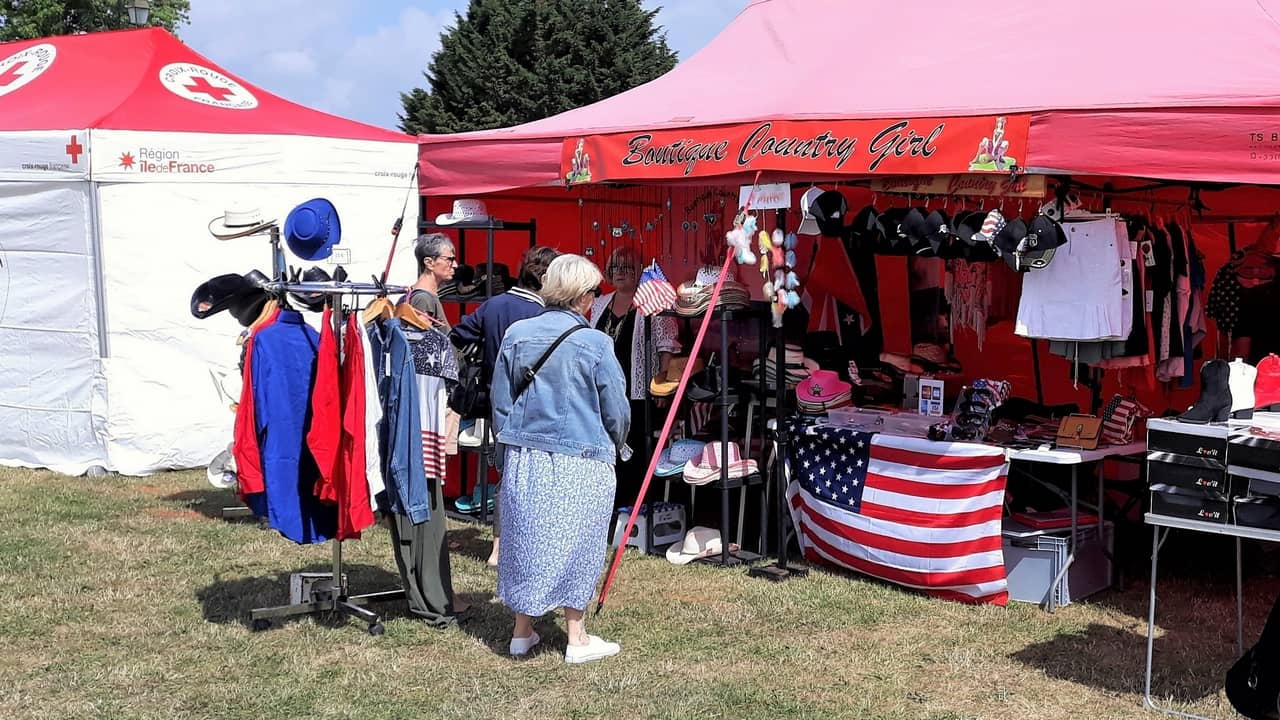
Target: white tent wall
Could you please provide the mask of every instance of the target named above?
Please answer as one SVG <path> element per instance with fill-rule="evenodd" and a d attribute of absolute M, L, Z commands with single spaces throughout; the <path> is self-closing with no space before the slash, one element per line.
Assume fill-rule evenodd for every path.
<path fill-rule="evenodd" d="M 94 228 L 90 184 L 71 173 L 33 169 L 23 180 L 14 175 L 0 182 L 0 318 L 0 465 L 47 468 L 76 475 L 102 460 L 106 451 L 95 429 L 104 417 L 102 373 L 99 362 L 98 306 L 95 287 Z"/>
<path fill-rule="evenodd" d="M 228 207 L 247 202 L 282 223 L 291 207 L 317 196 L 335 202 L 342 224 L 343 265 L 352 281 L 368 281 L 383 270 L 390 247 L 390 229 L 404 202 L 406 188 L 249 183 L 134 183 L 102 184 L 99 189 L 109 357 L 104 360 L 107 392 L 106 467 L 124 474 L 138 475 L 166 469 L 203 466 L 230 443 L 234 416 L 216 390 L 211 370 L 230 374 L 235 388 L 240 349 L 236 342 L 242 327 L 226 312 L 200 321 L 188 311 L 192 292 L 203 281 L 222 273 L 271 272 L 269 244 L 265 235 L 220 242 L 207 233 L 208 222 Z M 416 197 L 411 200 L 391 278 L 406 282 L 413 277 L 412 249 L 416 216 Z M 295 266 L 335 269 L 334 259 L 307 264 L 286 251 L 286 261 Z M 317 327 L 320 315 L 304 312 L 310 322 Z M 410 144 L 404 154 L 411 167 L 413 148 Z"/>

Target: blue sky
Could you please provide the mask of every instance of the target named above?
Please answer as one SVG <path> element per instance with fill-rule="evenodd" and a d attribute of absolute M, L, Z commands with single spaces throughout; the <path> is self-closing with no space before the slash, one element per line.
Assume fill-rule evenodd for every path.
<path fill-rule="evenodd" d="M 427 83 L 422 74 L 432 53 L 439 47 L 439 35 L 468 4 L 464 0 L 191 0 L 190 24 L 178 30 L 180 37 L 197 51 L 250 82 L 290 100 L 325 111 L 388 128 L 396 128 L 400 107 L 399 92 Z M 747 4 L 748 0 L 642 0 L 645 7 L 662 7 L 657 20 L 665 28 L 669 44 L 685 59 L 707 43 Z"/>

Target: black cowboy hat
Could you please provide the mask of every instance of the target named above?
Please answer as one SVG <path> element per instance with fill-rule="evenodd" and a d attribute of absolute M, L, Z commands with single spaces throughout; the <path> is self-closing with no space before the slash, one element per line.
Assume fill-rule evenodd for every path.
<path fill-rule="evenodd" d="M 823 236 L 838 237 L 842 236 L 848 209 L 847 201 L 839 191 L 831 190 L 820 193 L 810 205 L 809 211 Z"/>
<path fill-rule="evenodd" d="M 269 278 L 256 269 L 242 276 L 250 288 L 234 298 L 228 306 L 228 311 L 244 327 L 248 327 L 258 318 L 269 297 L 264 288 Z"/>
<path fill-rule="evenodd" d="M 289 296 L 303 307 L 314 312 L 322 312 L 328 296 L 323 293 L 314 293 L 292 292 Z M 332 278 L 329 273 L 319 266 L 312 266 L 302 273 L 301 282 L 331 282 Z"/>

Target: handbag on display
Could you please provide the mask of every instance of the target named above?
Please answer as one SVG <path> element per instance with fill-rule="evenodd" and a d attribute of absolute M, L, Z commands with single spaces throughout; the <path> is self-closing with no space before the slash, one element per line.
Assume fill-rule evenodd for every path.
<path fill-rule="evenodd" d="M 1225 692 L 1232 706 L 1243 716 L 1256 720 L 1280 720 L 1280 598 L 1277 598 L 1257 643 L 1246 652 L 1228 671 L 1225 678 Z"/>
<path fill-rule="evenodd" d="M 1124 445 L 1133 442 L 1138 428 L 1138 422 L 1152 415 L 1150 410 L 1132 398 L 1116 394 L 1106 406 L 1101 416 L 1102 422 L 1102 443 L 1108 445 Z"/>
<path fill-rule="evenodd" d="M 464 419 L 486 418 L 490 415 L 489 407 L 488 388 L 482 383 L 482 347 L 480 343 L 472 343 L 460 351 L 458 382 L 448 391 L 448 408 Z"/>
<path fill-rule="evenodd" d="M 1062 419 L 1057 432 L 1055 443 L 1058 447 L 1091 450 L 1097 449 L 1101 440 L 1102 430 L 1102 419 L 1091 415 L 1071 414 Z"/>

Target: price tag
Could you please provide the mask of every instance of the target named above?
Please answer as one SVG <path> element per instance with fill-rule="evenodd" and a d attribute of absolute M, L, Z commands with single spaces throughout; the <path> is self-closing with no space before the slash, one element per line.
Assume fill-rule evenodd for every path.
<path fill-rule="evenodd" d="M 1144 296 L 1145 313 L 1149 313 L 1153 312 L 1154 300 L 1154 291 L 1145 291 Z"/>

